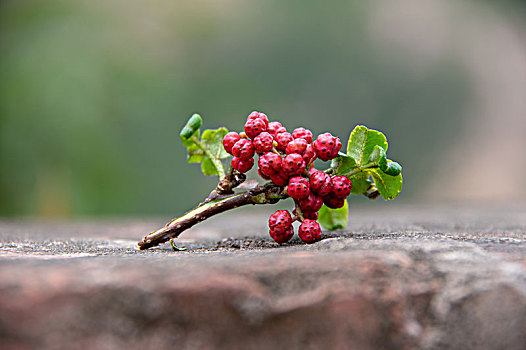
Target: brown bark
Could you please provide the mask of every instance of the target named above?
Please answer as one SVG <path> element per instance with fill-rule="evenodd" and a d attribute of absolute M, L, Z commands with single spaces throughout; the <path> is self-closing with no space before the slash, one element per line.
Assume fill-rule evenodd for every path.
<path fill-rule="evenodd" d="M 138 244 L 139 250 L 144 250 L 161 244 L 179 236 L 183 231 L 208 218 L 217 214 L 242 206 L 252 204 L 273 204 L 280 200 L 289 197 L 282 192 L 282 188 L 272 184 L 267 184 L 263 186 L 259 185 L 248 191 L 228 196 L 222 196 L 210 201 L 205 202 L 183 215 L 171 221 L 163 227 L 145 236 Z"/>

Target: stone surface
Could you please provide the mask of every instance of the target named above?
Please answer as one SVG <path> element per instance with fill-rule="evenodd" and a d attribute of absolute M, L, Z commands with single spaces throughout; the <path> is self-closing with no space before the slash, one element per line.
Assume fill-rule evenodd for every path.
<path fill-rule="evenodd" d="M 166 245 L 146 251 L 135 250 L 136 241 L 168 220 L 88 220 L 64 222 L 13 220 L 0 220 L 0 349 L 9 349 L 416 349 L 526 349 L 526 206 L 406 206 L 396 203 L 377 202 L 368 209 L 352 208 L 350 227 L 344 231 L 325 233 L 322 241 L 307 246 L 296 239 L 290 244 L 279 246 L 270 240 L 265 230 L 266 214 L 252 209 L 219 216 L 184 233 L 178 241 L 188 251 L 174 252 Z"/>

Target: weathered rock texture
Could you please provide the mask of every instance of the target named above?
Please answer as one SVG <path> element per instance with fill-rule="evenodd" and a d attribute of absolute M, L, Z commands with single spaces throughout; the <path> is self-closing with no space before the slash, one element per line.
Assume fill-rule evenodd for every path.
<path fill-rule="evenodd" d="M 0 223 L 0 349 L 380 349 L 526 349 L 526 223 L 524 206 L 495 209 L 481 208 L 381 207 L 374 210 L 354 210 L 349 230 L 327 234 L 319 243 L 305 245 L 297 241 L 283 247 L 271 242 L 264 230 L 265 217 L 244 211 L 211 222 L 182 235 L 189 250 L 175 253 L 167 246 L 145 251 L 134 250 L 136 240 L 163 222 L 102 222 L 50 223 L 5 221 Z"/>

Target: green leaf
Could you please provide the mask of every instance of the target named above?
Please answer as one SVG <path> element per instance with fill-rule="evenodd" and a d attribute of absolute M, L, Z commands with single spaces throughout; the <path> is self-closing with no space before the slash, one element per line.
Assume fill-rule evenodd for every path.
<path fill-rule="evenodd" d="M 402 184 L 403 180 L 401 172 L 396 176 L 392 176 L 384 173 L 381 169 L 375 168 L 373 169 L 367 169 L 367 172 L 371 175 L 380 194 L 384 199 L 388 200 L 392 200 L 398 196 L 402 189 Z"/>
<path fill-rule="evenodd" d="M 190 137 L 186 138 L 181 135 L 181 142 L 183 146 L 188 147 L 192 145 L 195 145 L 195 140 L 194 142 L 193 137 L 199 139 L 200 131 L 201 130 L 196 130 Z M 182 132 L 181 133 L 182 135 Z"/>
<path fill-rule="evenodd" d="M 223 165 L 221 159 L 228 157 L 229 155 L 224 149 L 222 142 L 224 137 L 229 131 L 225 128 L 219 128 L 215 130 L 205 130 L 200 137 L 200 128 L 202 124 L 202 119 L 198 114 L 194 114 L 187 122 L 180 134 L 181 141 L 183 146 L 187 147 L 188 163 L 201 163 L 201 168 L 204 175 L 218 175 L 221 181 L 225 175 L 225 170 Z"/>
<path fill-rule="evenodd" d="M 365 165 L 368 161 L 376 146 L 380 146 L 386 153 L 388 147 L 387 140 L 384 134 L 379 131 L 370 129 L 362 125 L 355 127 L 349 138 L 347 149 L 347 154 L 355 159 L 356 163 L 361 166 Z"/>
<path fill-rule="evenodd" d="M 193 114 L 189 119 L 183 128 L 180 133 L 181 141 L 185 141 L 191 138 L 194 133 L 199 130 L 199 129 L 202 124 L 202 119 L 200 115 L 198 114 Z"/>
<path fill-rule="evenodd" d="M 358 195 L 360 195 L 366 192 L 370 187 L 372 183 L 368 178 L 369 178 L 369 174 L 365 173 L 366 172 L 362 172 L 350 177 L 351 182 L 352 182 L 351 194 Z"/>
<path fill-rule="evenodd" d="M 204 151 L 199 147 L 198 143 L 192 140 L 191 139 L 192 143 L 187 147 L 188 154 L 200 153 L 204 153 Z"/>
<path fill-rule="evenodd" d="M 204 153 L 205 152 L 199 151 L 201 152 L 197 152 L 189 154 L 187 160 L 188 163 L 201 163 L 206 157 Z"/>
<path fill-rule="evenodd" d="M 384 149 L 380 146 L 376 145 L 377 146 L 374 146 L 373 150 L 369 157 L 367 164 L 371 165 L 375 165 L 379 166 L 380 164 L 384 162 L 386 163 L 386 153 Z"/>
<path fill-rule="evenodd" d="M 204 175 L 210 176 L 213 175 L 218 175 L 219 173 L 217 168 L 214 164 L 211 159 L 207 157 L 207 158 L 204 159 L 201 164 L 201 169 Z"/>
<path fill-rule="evenodd" d="M 226 158 L 230 156 L 225 150 L 222 142 L 224 137 L 228 132 L 227 128 L 222 127 L 215 130 L 205 130 L 202 135 L 201 139 L 201 143 L 205 146 L 213 158 L 218 159 L 222 159 Z"/>
<path fill-rule="evenodd" d="M 340 152 L 338 156 L 331 161 L 331 168 L 332 168 L 335 175 L 341 175 L 346 173 L 356 168 L 356 162 L 354 158 L 348 155 L 341 152 Z"/>
<path fill-rule="evenodd" d="M 193 114 L 189 119 L 186 125 L 187 126 L 191 128 L 192 130 L 196 130 L 200 128 L 202 124 L 202 119 L 200 115 L 198 114 Z"/>
<path fill-rule="evenodd" d="M 377 164 L 380 169 L 385 172 L 388 166 L 387 162 L 387 158 L 385 157 L 383 157 L 379 159 L 378 164 Z"/>
<path fill-rule="evenodd" d="M 201 137 L 201 141 L 206 142 L 212 140 L 215 135 L 217 130 L 208 129 L 204 131 Z"/>
<path fill-rule="evenodd" d="M 401 173 L 402 169 L 401 165 L 399 163 L 389 160 L 387 160 L 381 164 L 379 164 L 379 167 L 382 171 L 388 175 L 392 176 L 396 176 Z"/>
<path fill-rule="evenodd" d="M 206 156 L 205 152 L 200 148 L 198 143 L 193 139 L 190 139 L 185 142 L 187 145 L 187 159 L 188 163 L 199 163 L 203 161 Z"/>
<path fill-rule="evenodd" d="M 318 222 L 320 223 L 322 227 L 329 230 L 342 229 L 347 227 L 348 221 L 348 204 L 346 199 L 343 207 L 338 209 L 331 209 L 323 205 L 319 212 Z"/>
<path fill-rule="evenodd" d="M 215 130 L 205 130 L 202 135 L 198 145 L 197 143 L 198 150 L 196 149 L 194 153 L 190 152 L 192 148 L 189 148 L 189 157 L 188 161 L 192 160 L 199 161 L 200 158 L 202 162 L 201 168 L 204 175 L 219 175 L 221 179 L 225 174 L 224 167 L 220 160 L 229 156 L 229 155 L 224 149 L 222 142 L 223 138 L 229 131 L 225 128 L 220 128 Z M 195 153 L 197 157 L 192 157 Z"/>

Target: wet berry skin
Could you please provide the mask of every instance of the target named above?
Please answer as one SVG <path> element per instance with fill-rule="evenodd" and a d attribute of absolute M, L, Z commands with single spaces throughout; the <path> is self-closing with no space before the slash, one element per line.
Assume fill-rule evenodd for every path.
<path fill-rule="evenodd" d="M 278 210 L 270 216 L 269 221 L 269 228 L 276 233 L 281 234 L 287 231 L 292 224 L 292 218 L 290 214 L 287 210 Z"/>
<path fill-rule="evenodd" d="M 323 201 L 325 205 L 329 208 L 333 209 L 337 209 L 343 207 L 345 202 L 345 199 L 341 199 L 330 195 L 328 196 L 323 198 Z"/>
<path fill-rule="evenodd" d="M 263 120 L 259 118 L 254 118 L 256 119 L 248 119 L 245 125 L 245 132 L 247 136 L 251 139 L 253 139 L 261 133 L 266 131 L 267 129 L 267 124 L 265 124 L 264 120 Z"/>
<path fill-rule="evenodd" d="M 254 111 L 247 117 L 247 121 L 256 119 L 260 118 L 265 124 L 268 130 L 269 122 L 267 115 L 263 113 L 255 111 Z"/>
<path fill-rule="evenodd" d="M 288 144 L 285 151 L 287 155 L 288 154 L 296 153 L 302 155 L 304 155 L 303 154 L 309 145 L 306 140 L 300 138 L 292 141 L 288 143 Z"/>
<path fill-rule="evenodd" d="M 312 144 L 318 158 L 324 161 L 327 161 L 335 158 L 338 154 L 338 153 L 342 146 L 341 142 L 338 138 L 333 136 L 329 133 L 325 133 L 318 136 L 316 140 Z"/>
<path fill-rule="evenodd" d="M 261 154 L 268 152 L 272 150 L 273 146 L 274 139 L 273 139 L 272 135 L 267 132 L 263 132 L 259 134 L 259 135 L 255 137 L 253 143 L 255 150 L 256 153 Z"/>
<path fill-rule="evenodd" d="M 310 185 L 308 180 L 302 177 L 297 176 L 293 177 L 289 180 L 287 191 L 290 197 L 294 199 L 302 199 L 308 197 L 310 192 Z"/>
<path fill-rule="evenodd" d="M 311 243 L 317 241 L 321 238 L 321 228 L 319 224 L 314 220 L 309 219 L 305 219 L 301 224 L 299 228 L 298 234 L 301 240 L 306 243 Z"/>
<path fill-rule="evenodd" d="M 246 160 L 251 159 L 254 155 L 255 150 L 252 141 L 245 139 L 240 139 L 240 140 L 236 142 L 232 148 L 232 154 L 236 157 L 241 158 L 239 159 Z"/>
<path fill-rule="evenodd" d="M 300 200 L 299 201 L 299 205 L 303 213 L 304 212 L 315 212 L 319 211 L 323 204 L 323 199 L 320 197 L 311 192 L 310 192 L 308 196 Z"/>
<path fill-rule="evenodd" d="M 282 163 L 282 169 L 284 173 L 290 176 L 300 175 L 304 172 L 306 165 L 301 155 L 295 153 L 287 155 L 283 160 Z"/>
<path fill-rule="evenodd" d="M 247 160 L 241 160 L 243 159 L 234 156 L 231 162 L 232 167 L 242 173 L 246 173 L 247 172 L 253 167 L 254 163 L 254 160 L 255 159 L 251 158 Z"/>
<path fill-rule="evenodd" d="M 313 135 L 311 131 L 307 129 L 301 127 L 296 129 L 295 129 L 292 134 L 295 140 L 296 139 L 301 138 L 306 140 L 308 144 L 309 143 L 312 143 L 313 139 Z"/>
<path fill-rule="evenodd" d="M 262 173 L 260 168 L 258 168 L 258 172 L 259 176 L 265 180 L 270 180 L 270 176 L 268 176 Z"/>
<path fill-rule="evenodd" d="M 276 154 L 271 152 L 267 152 L 259 158 L 258 163 L 259 168 L 263 174 L 270 177 L 270 176 L 278 174 L 281 170 L 281 166 L 282 160 L 280 156 Z"/>
<path fill-rule="evenodd" d="M 281 173 L 276 173 L 275 175 L 271 175 L 270 178 L 272 182 L 278 186 L 283 187 L 287 185 L 288 184 L 289 178 L 283 174 Z"/>
<path fill-rule="evenodd" d="M 316 220 L 318 219 L 318 211 L 314 211 L 316 212 L 302 212 L 303 215 L 305 219 L 309 219 Z"/>
<path fill-rule="evenodd" d="M 317 220 L 318 218 L 318 212 L 316 211 L 317 212 L 302 211 L 302 216 L 303 214 L 304 219 L 308 219 Z M 297 213 L 296 208 L 292 211 L 293 215 L 297 215 Z"/>
<path fill-rule="evenodd" d="M 350 194 L 352 186 L 352 181 L 345 176 L 341 175 L 338 176 L 336 176 L 332 177 L 332 189 L 331 193 L 334 197 L 338 198 L 343 199 L 347 198 Z"/>
<path fill-rule="evenodd" d="M 265 155 L 269 163 L 273 170 L 280 172 L 282 168 L 282 158 L 278 155 L 274 153 L 270 152 L 269 152 L 265 154 Z"/>
<path fill-rule="evenodd" d="M 236 132 L 228 132 L 223 139 L 223 145 L 227 153 L 232 154 L 232 148 L 236 142 L 240 140 L 241 139 L 240 135 Z"/>
<path fill-rule="evenodd" d="M 293 141 L 294 140 L 291 134 L 287 132 L 281 132 L 283 133 L 276 134 L 274 138 L 278 145 L 277 144 L 277 149 L 283 151 L 285 151 L 289 143 Z"/>
<path fill-rule="evenodd" d="M 269 230 L 269 233 L 275 242 L 280 244 L 288 242 L 293 236 L 294 235 L 293 226 L 291 225 L 285 232 L 281 233 L 277 233 L 273 230 Z"/>
<path fill-rule="evenodd" d="M 329 195 L 332 190 L 332 181 L 331 176 L 321 171 L 316 171 L 311 174 L 310 179 L 310 183 L 312 191 L 319 195 L 323 197 Z"/>
<path fill-rule="evenodd" d="M 258 162 L 258 171 L 262 173 L 265 177 L 269 177 L 276 174 L 276 171 L 273 170 L 268 161 L 268 159 L 264 156 L 260 156 Z"/>
<path fill-rule="evenodd" d="M 306 164 L 312 163 L 315 160 L 316 154 L 311 144 L 309 144 L 303 153 L 302 156 Z"/>
<path fill-rule="evenodd" d="M 277 122 L 274 121 L 269 123 L 267 131 L 268 132 L 274 137 L 275 136 L 279 133 L 286 132 L 286 130 L 281 123 Z"/>

